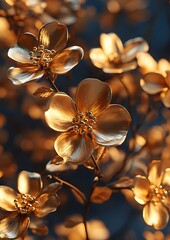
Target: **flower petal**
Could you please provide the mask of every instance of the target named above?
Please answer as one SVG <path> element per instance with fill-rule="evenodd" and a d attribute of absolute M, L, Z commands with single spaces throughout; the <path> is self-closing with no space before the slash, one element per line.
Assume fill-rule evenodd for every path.
<path fill-rule="evenodd" d="M 168 71 L 166 71 L 166 75 L 165 80 L 169 88 L 170 88 L 170 70 Z M 170 65 L 170 64 L 169 63 L 169 65 Z"/>
<path fill-rule="evenodd" d="M 119 37 L 115 34 L 114 33 L 104 34 L 104 33 L 100 35 L 100 43 L 104 52 L 107 56 L 111 56 L 115 54 L 116 54 L 116 56 L 120 54 L 123 50 L 123 46 L 122 42 Z"/>
<path fill-rule="evenodd" d="M 160 229 L 164 228 L 167 224 L 169 220 L 169 215 L 167 209 L 160 203 L 158 203 L 155 205 L 151 202 L 145 206 L 143 210 L 143 217 L 145 221 L 148 225 L 152 226 L 156 229 Z"/>
<path fill-rule="evenodd" d="M 73 125 L 72 123 L 73 119 L 76 115 L 77 113 L 74 101 L 67 95 L 63 93 L 58 93 L 54 95 L 53 96 L 50 101 L 48 110 L 45 113 L 45 117 L 48 124 L 51 128 L 57 131 L 64 132 L 62 131 L 66 131 Z"/>
<path fill-rule="evenodd" d="M 163 204 L 167 209 L 168 207 L 169 212 L 170 210 L 170 192 L 168 188 L 167 194 L 165 198 L 162 203 L 163 203 Z"/>
<path fill-rule="evenodd" d="M 46 170 L 50 172 L 54 172 L 58 173 L 70 170 L 76 170 L 78 166 L 74 165 L 69 162 L 64 162 L 62 158 L 58 156 L 54 158 L 54 159 L 47 163 L 46 168 Z"/>
<path fill-rule="evenodd" d="M 161 94 L 162 101 L 165 107 L 170 108 L 170 88 L 169 90 L 164 92 L 164 90 Z"/>
<path fill-rule="evenodd" d="M 8 52 L 8 56 L 15 61 L 22 64 L 32 64 L 32 61 L 30 59 L 29 52 L 26 50 L 21 48 L 17 45 L 15 45 L 15 46 L 9 49 Z"/>
<path fill-rule="evenodd" d="M 13 84 L 18 85 L 26 83 L 30 81 L 39 79 L 43 76 L 44 72 L 44 70 L 40 70 L 36 67 L 35 67 L 29 66 L 31 67 L 17 68 L 13 67 L 9 68 L 8 73 L 7 71 L 8 77 L 13 83 Z"/>
<path fill-rule="evenodd" d="M 163 187 L 163 188 L 167 189 L 166 188 L 170 189 L 170 168 L 166 168 L 168 169 L 164 169 L 166 170 L 164 171 L 162 179 L 161 184 Z"/>
<path fill-rule="evenodd" d="M 7 239 L 13 239 L 18 237 L 22 235 L 27 229 L 29 225 L 30 221 L 27 215 L 15 213 L 12 213 L 0 220 L 0 238 Z"/>
<path fill-rule="evenodd" d="M 117 65 L 113 64 L 109 64 L 111 65 L 107 67 L 105 66 L 104 65 L 103 71 L 106 73 L 121 73 L 129 71 L 135 69 L 137 67 L 137 63 L 136 61 L 132 61 L 128 63 L 124 63 Z"/>
<path fill-rule="evenodd" d="M 143 70 L 141 71 L 145 73 L 147 72 L 151 72 L 157 70 L 157 63 L 154 59 L 149 53 L 145 52 L 138 52 L 137 55 L 136 55 L 139 67 Z"/>
<path fill-rule="evenodd" d="M 150 94 L 156 94 L 162 91 L 163 91 L 164 88 L 167 88 L 164 77 L 160 74 L 158 73 L 150 72 L 146 74 L 145 74 L 141 80 L 140 82 L 141 86 L 143 89 L 145 91 Z"/>
<path fill-rule="evenodd" d="M 25 33 L 23 34 L 19 37 L 17 45 L 21 48 L 25 50 L 29 53 L 31 51 L 33 51 L 33 47 L 37 47 L 38 46 L 38 42 L 36 38 L 33 34 L 29 33 Z"/>
<path fill-rule="evenodd" d="M 57 139 L 55 143 L 55 148 L 59 156 L 63 158 L 65 162 L 69 161 L 76 164 L 80 164 L 83 162 L 84 162 L 90 158 L 94 150 L 94 147 L 93 143 L 89 137 L 73 134 L 70 132 L 68 133 L 62 133 Z"/>
<path fill-rule="evenodd" d="M 125 140 L 127 133 L 131 120 L 130 114 L 128 112 L 123 106 L 116 104 L 111 104 L 113 105 L 109 105 L 106 109 L 102 111 L 100 115 L 97 117 L 96 124 L 93 129 L 93 132 L 95 136 L 96 140 L 97 143 L 102 145 L 105 146 L 119 145 Z"/>
<path fill-rule="evenodd" d="M 107 66 L 109 67 L 108 57 L 105 54 L 101 48 L 93 48 L 92 50 L 91 48 L 89 55 L 92 62 L 95 66 L 99 68 L 103 68 Z"/>
<path fill-rule="evenodd" d="M 77 65 L 82 58 L 83 56 L 83 50 L 82 48 L 77 46 L 73 46 L 66 49 L 59 54 L 55 56 L 55 57 L 51 63 L 50 66 L 51 72 L 57 74 L 63 74 L 69 71 L 75 66 Z"/>
<path fill-rule="evenodd" d="M 149 166 L 148 173 L 148 178 L 150 182 L 154 185 L 159 186 L 161 182 L 162 178 L 161 171 L 161 162 L 157 160 L 153 160 L 150 164 Z"/>
<path fill-rule="evenodd" d="M 92 111 L 93 114 L 97 114 L 98 115 L 101 111 L 107 107 L 111 100 L 112 95 L 110 86 L 108 84 L 101 81 L 97 79 L 89 78 L 87 78 L 79 83 L 78 87 L 77 87 L 75 99 L 77 107 L 78 107 L 79 111 L 84 112 L 88 111 Z"/>
<path fill-rule="evenodd" d="M 148 179 L 144 176 L 141 176 L 139 175 L 135 177 L 134 182 L 134 186 L 133 190 L 134 194 L 134 197 L 137 202 L 141 204 L 146 204 L 146 203 L 149 199 L 147 197 L 149 193 L 150 185 L 150 183 Z"/>
<path fill-rule="evenodd" d="M 44 47 L 45 48 L 51 50 L 55 50 L 56 52 L 57 53 L 61 51 L 65 46 L 67 42 L 68 34 L 67 27 L 64 25 L 56 21 L 45 24 L 41 29 L 40 28 L 38 39 L 39 45 L 43 45 Z"/>
<path fill-rule="evenodd" d="M 149 47 L 147 43 L 143 38 L 139 37 L 132 39 L 126 42 L 124 46 L 124 50 L 121 56 L 122 63 L 123 62 L 128 62 L 134 59 L 135 58 L 137 53 L 139 52 L 143 52 L 148 51 Z"/>
<path fill-rule="evenodd" d="M 43 193 L 45 194 L 40 195 L 40 197 L 38 199 L 38 208 L 37 206 L 34 212 L 34 214 L 38 217 L 43 217 L 50 213 L 55 211 L 60 203 L 59 199 L 57 195 L 53 194 Z"/>
<path fill-rule="evenodd" d="M 19 173 L 18 180 L 18 189 L 20 193 L 25 194 L 29 194 L 36 197 L 40 192 L 42 187 L 42 183 L 40 174 L 32 172 L 23 171 Z"/>
<path fill-rule="evenodd" d="M 15 192 L 12 188 L 5 186 L 0 186 L 0 208 L 1 208 L 7 211 L 16 211 L 16 210 L 15 206 L 14 201 L 17 197 L 17 195 L 16 190 Z"/>

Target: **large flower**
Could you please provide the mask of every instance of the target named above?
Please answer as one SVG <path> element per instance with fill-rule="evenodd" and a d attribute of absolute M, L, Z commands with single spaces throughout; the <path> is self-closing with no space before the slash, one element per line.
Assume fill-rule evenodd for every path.
<path fill-rule="evenodd" d="M 153 161 L 152 161 L 149 167 L 148 176 L 143 176 L 139 175 L 135 177 L 134 188 L 133 187 L 134 196 L 135 200 L 139 203 L 145 205 L 143 209 L 143 217 L 145 221 L 147 224 L 152 226 L 156 229 L 160 229 L 165 227 L 167 224 L 169 220 L 169 214 L 168 212 L 170 208 L 170 168 L 164 168 L 162 162 L 157 160 Z"/>
<path fill-rule="evenodd" d="M 148 45 L 145 40 L 140 37 L 135 38 L 128 41 L 123 46 L 122 42 L 118 36 L 114 33 L 104 34 L 104 33 L 100 35 L 100 43 L 102 48 L 97 48 L 91 49 L 90 54 L 90 56 L 91 60 L 96 67 L 101 68 L 102 68 L 104 72 L 109 73 L 120 73 L 131 70 L 136 68 L 137 64 L 135 58 L 137 53 L 140 52 L 147 51 L 148 49 Z"/>
<path fill-rule="evenodd" d="M 164 105 L 169 108 L 170 106 L 170 71 L 168 71 L 164 74 L 153 72 L 146 73 L 143 77 L 140 82 L 142 89 L 149 94 L 159 94 L 160 92 L 160 96 Z"/>
<path fill-rule="evenodd" d="M 131 121 L 131 118 L 128 112 L 123 106 L 116 104 L 109 104 L 111 100 L 111 90 L 108 84 L 96 79 L 92 79 L 88 78 L 81 82 L 78 86 L 76 91 L 75 102 L 65 93 L 56 93 L 50 100 L 49 107 L 45 114 L 46 120 L 49 126 L 60 133 L 55 142 L 55 149 L 60 157 L 61 157 L 66 161 L 70 161 L 73 163 L 82 163 L 89 159 L 95 150 L 95 145 L 98 144 L 104 146 L 120 145 L 124 141 Z"/>
<path fill-rule="evenodd" d="M 64 48 L 67 42 L 68 34 L 66 26 L 55 21 L 55 22 L 48 23 L 41 28 L 38 35 L 38 40 L 34 35 L 30 33 L 24 33 L 19 37 L 17 45 L 9 49 L 8 56 L 17 62 L 18 67 L 11 67 L 8 71 L 8 76 L 13 82 L 13 83 L 18 85 L 24 83 L 28 82 L 32 80 L 40 79 L 45 73 L 52 75 L 63 74 L 67 72 L 73 68 L 81 59 L 83 55 L 83 51 L 81 47 L 75 46 L 69 47 L 65 49 Z"/>
<path fill-rule="evenodd" d="M 21 235 L 26 231 L 30 224 L 30 219 L 27 214 L 33 214 L 38 217 L 43 217 L 51 212 L 55 211 L 59 204 L 59 200 L 55 192 L 58 187 L 58 184 L 50 184 L 47 189 L 42 190 L 42 184 L 41 177 L 38 173 L 34 173 L 25 171 L 22 171 L 18 177 L 18 189 L 19 193 L 9 187 L 5 186 L 0 186 L 0 238 L 11 239 L 17 238 Z"/>

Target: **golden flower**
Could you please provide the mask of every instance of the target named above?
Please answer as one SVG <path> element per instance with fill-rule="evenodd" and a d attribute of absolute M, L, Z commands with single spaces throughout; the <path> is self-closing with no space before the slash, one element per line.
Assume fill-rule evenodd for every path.
<path fill-rule="evenodd" d="M 137 63 L 135 59 L 137 53 L 140 52 L 147 51 L 148 49 L 148 45 L 145 40 L 140 37 L 135 38 L 128 41 L 123 45 L 123 44 L 119 37 L 114 33 L 104 34 L 104 33 L 100 35 L 100 43 L 102 48 L 97 48 L 91 49 L 90 54 L 90 56 L 91 60 L 96 67 L 101 68 L 102 68 L 104 72 L 109 73 L 120 73 L 128 71 L 136 68 L 137 64 Z"/>
<path fill-rule="evenodd" d="M 144 237 L 144 239 L 149 240 L 170 240 L 170 235 L 165 236 L 161 231 L 156 231 L 153 233 L 149 231 L 145 231 L 143 235 Z"/>
<path fill-rule="evenodd" d="M 143 212 L 143 216 L 144 220 L 147 224 L 152 226 L 156 229 L 160 229 L 164 228 L 167 224 L 169 220 L 169 215 L 168 211 L 170 207 L 170 168 L 163 168 L 162 162 L 157 160 L 153 160 L 155 161 L 152 161 L 149 167 L 148 176 L 144 176 L 138 175 L 135 177 L 134 184 L 133 193 L 134 191 L 134 197 L 137 202 L 143 205 L 144 205 Z"/>
<path fill-rule="evenodd" d="M 42 189 L 42 184 L 41 177 L 38 173 L 34 173 L 25 171 L 21 171 L 18 177 L 18 189 L 19 193 L 9 187 L 5 186 L 0 186 L 0 238 L 13 239 L 18 237 L 26 231 L 30 224 L 30 219 L 27 215 L 32 214 L 38 217 L 43 217 L 50 213 L 55 211 L 59 204 L 59 200 L 55 192 L 58 188 L 58 184 L 49 184 L 47 189 Z"/>
<path fill-rule="evenodd" d="M 144 91 L 149 94 L 156 94 L 160 93 L 160 97 L 164 105 L 169 108 L 170 106 L 170 71 L 167 71 L 165 77 L 164 75 L 160 73 L 152 72 L 146 73 L 140 81 L 141 86 Z"/>
<path fill-rule="evenodd" d="M 100 80 L 88 78 L 80 83 L 77 88 L 75 98 L 75 103 L 67 94 L 60 92 L 55 94 L 50 100 L 48 109 L 45 113 L 46 120 L 49 126 L 58 132 L 59 134 L 55 142 L 55 149 L 60 157 L 61 157 L 66 161 L 70 161 L 73 163 L 82 163 L 89 159 L 95 150 L 95 145 L 98 144 L 104 146 L 120 145 L 125 139 L 131 120 L 131 118 L 128 112 L 123 106 L 116 104 L 110 104 L 112 94 L 109 85 L 100 81 Z"/>
<path fill-rule="evenodd" d="M 149 53 L 144 52 L 140 52 L 138 53 L 137 54 L 137 58 L 138 64 L 142 73 L 144 74 L 150 72 L 158 72 L 158 73 L 166 75 L 165 73 L 170 70 L 170 62 L 168 60 L 161 58 L 157 63 L 155 60 Z"/>
<path fill-rule="evenodd" d="M 8 77 L 12 80 L 14 84 L 19 85 L 28 82 L 32 80 L 40 79 L 45 73 L 50 75 L 63 74 L 67 72 L 73 68 L 79 62 L 83 55 L 83 51 L 81 47 L 75 46 L 69 47 L 65 49 L 64 48 L 67 42 L 68 34 L 66 26 L 55 21 L 45 24 L 39 31 L 38 40 L 34 35 L 30 33 L 24 33 L 19 37 L 17 45 L 9 49 L 8 56 L 17 62 L 18 67 L 11 67 L 8 71 Z"/>

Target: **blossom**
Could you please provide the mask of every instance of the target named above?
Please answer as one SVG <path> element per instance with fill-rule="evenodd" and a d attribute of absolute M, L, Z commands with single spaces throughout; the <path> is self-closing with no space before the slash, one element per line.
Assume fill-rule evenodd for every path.
<path fill-rule="evenodd" d="M 75 46 L 69 47 L 65 49 L 64 48 L 67 42 L 68 34 L 66 26 L 55 21 L 46 24 L 39 30 L 38 39 L 31 33 L 24 33 L 19 37 L 17 45 L 9 49 L 8 55 L 11 59 L 15 60 L 19 67 L 11 67 L 8 71 L 8 76 L 12 81 L 16 85 L 22 84 L 30 81 L 40 79 L 45 73 L 47 74 L 54 75 L 67 73 L 70 70 L 79 62 L 83 55 L 83 51 L 81 47 Z"/>
<path fill-rule="evenodd" d="M 54 145 L 55 149 L 59 156 L 63 158 L 65 162 L 70 161 L 73 163 L 82 163 L 89 159 L 93 153 L 96 145 L 108 146 L 119 145 L 124 141 L 131 121 L 131 118 L 128 112 L 123 106 L 116 104 L 110 104 L 112 94 L 109 85 L 97 79 L 87 78 L 80 83 L 77 88 L 75 98 L 75 102 L 67 95 L 61 92 L 54 94 L 50 100 L 48 109 L 45 113 L 45 116 L 47 123 L 50 127 L 59 133 Z"/>
<path fill-rule="evenodd" d="M 90 58 L 92 62 L 96 67 L 101 68 L 102 68 L 104 72 L 109 73 L 120 73 L 128 71 L 136 68 L 137 64 L 137 63 L 135 59 L 137 53 L 140 52 L 147 51 L 148 49 L 148 45 L 144 39 L 140 37 L 135 38 L 128 41 L 123 45 L 123 44 L 119 37 L 114 33 L 104 34 L 104 33 L 100 35 L 100 40 L 101 48 L 95 48 L 91 49 L 90 54 Z"/>
<path fill-rule="evenodd" d="M 4 186 L 0 186 L 0 238 L 13 239 L 18 237 L 26 231 L 30 224 L 30 217 L 27 216 L 32 214 L 38 217 L 43 217 L 51 212 L 55 211 L 59 204 L 59 200 L 55 192 L 59 185 L 53 184 L 49 184 L 47 189 L 42 189 L 43 185 L 42 183 L 41 176 L 37 173 L 22 171 L 18 177 L 18 193 L 10 187 Z"/>
<path fill-rule="evenodd" d="M 170 106 L 170 71 L 166 71 L 166 75 L 160 73 L 152 72 L 147 73 L 143 75 L 142 79 L 140 81 L 141 86 L 144 91 L 149 94 L 156 94 L 160 93 L 160 97 L 164 105 L 169 108 Z"/>
<path fill-rule="evenodd" d="M 149 72 L 156 72 L 161 74 L 166 75 L 166 71 L 169 71 L 170 69 L 170 62 L 167 60 L 163 58 L 161 59 L 157 62 L 155 60 L 149 53 L 145 52 L 139 52 L 136 57 L 137 57 L 138 64 L 142 73 L 145 74 Z"/>
<path fill-rule="evenodd" d="M 164 228 L 167 224 L 169 220 L 169 215 L 168 211 L 170 207 L 170 172 L 170 168 L 164 167 L 163 166 L 162 162 L 157 160 L 153 160 L 155 161 L 152 161 L 149 167 L 148 176 L 144 176 L 138 175 L 135 177 L 134 184 L 133 193 L 134 191 L 134 197 L 137 202 L 144 205 L 143 212 L 143 216 L 144 220 L 147 224 L 152 226 L 156 229 L 160 229 Z"/>

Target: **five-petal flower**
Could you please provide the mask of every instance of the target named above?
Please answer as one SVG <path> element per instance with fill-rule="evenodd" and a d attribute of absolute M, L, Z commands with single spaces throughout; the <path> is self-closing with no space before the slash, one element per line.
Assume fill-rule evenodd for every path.
<path fill-rule="evenodd" d="M 124 47 L 122 42 L 118 36 L 114 33 L 104 34 L 104 33 L 100 35 L 100 40 L 101 48 L 95 48 L 91 49 L 90 54 L 90 58 L 92 62 L 96 67 L 101 68 L 102 68 L 104 72 L 109 73 L 120 73 L 124 72 L 129 71 L 136 68 L 137 64 L 137 63 L 135 59 L 137 53 L 139 52 L 148 51 L 148 45 L 146 41 L 143 38 L 139 37 L 130 40 L 125 43 Z"/>
<path fill-rule="evenodd" d="M 9 49 L 8 55 L 11 59 L 15 60 L 19 67 L 11 67 L 8 71 L 8 76 L 12 81 L 16 85 L 22 84 L 28 82 L 32 80 L 40 79 L 45 73 L 49 75 L 54 75 L 67 73 L 70 70 L 80 61 L 83 56 L 83 51 L 81 47 L 75 46 L 69 47 L 65 49 L 64 48 L 66 45 L 68 37 L 68 34 L 66 26 L 55 21 L 46 24 L 39 30 L 38 39 L 31 33 L 24 33 L 19 37 L 17 45 Z"/>
<path fill-rule="evenodd" d="M 135 200 L 139 203 L 144 205 L 143 212 L 143 217 L 145 221 L 147 224 L 152 226 L 156 229 L 160 229 L 165 227 L 167 224 L 169 220 L 169 213 L 168 213 L 170 206 L 170 193 L 169 189 L 170 185 L 170 168 L 164 168 L 162 162 L 157 160 L 153 160 L 155 161 L 152 161 L 149 167 L 148 176 L 144 176 L 138 175 L 135 177 L 134 188 L 133 187 L 134 196 Z"/>
<path fill-rule="evenodd" d="M 58 184 L 50 184 L 49 187 L 43 190 L 42 187 L 43 187 L 41 177 L 38 173 L 23 171 L 18 175 L 18 189 L 19 193 L 9 187 L 5 186 L 0 186 L 0 238 L 11 239 L 17 238 L 25 232 L 29 226 L 30 222 L 29 214 L 33 214 L 38 217 L 43 217 L 50 213 L 55 211 L 59 204 L 59 199 L 56 193 L 57 187 L 58 189 Z"/>
<path fill-rule="evenodd" d="M 55 142 L 55 149 L 60 157 L 61 157 L 66 161 L 70 161 L 73 163 L 83 163 L 89 159 L 95 150 L 96 145 L 108 146 L 119 145 L 125 140 L 131 120 L 131 118 L 127 110 L 123 106 L 116 104 L 110 104 L 112 94 L 110 87 L 108 84 L 96 79 L 90 79 L 90 78 L 82 81 L 77 88 L 75 98 L 75 102 L 66 94 L 61 92 L 54 94 L 50 101 L 48 110 L 45 113 L 46 120 L 49 126 L 58 132 L 59 134 Z"/>

